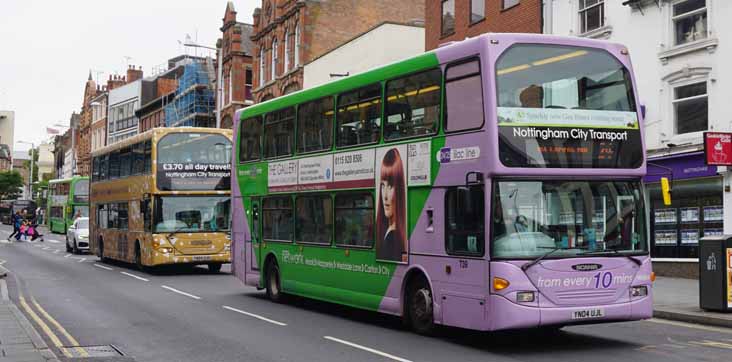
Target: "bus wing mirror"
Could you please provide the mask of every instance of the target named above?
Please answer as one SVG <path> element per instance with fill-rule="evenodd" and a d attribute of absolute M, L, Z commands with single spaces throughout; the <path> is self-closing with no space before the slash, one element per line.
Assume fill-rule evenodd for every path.
<path fill-rule="evenodd" d="M 466 174 L 465 181 L 466 186 L 470 185 L 481 184 L 483 183 L 483 180 L 484 176 L 482 172 L 472 171 L 471 171 Z"/>
<path fill-rule="evenodd" d="M 672 191 L 670 186 L 669 179 L 665 177 L 662 177 L 660 181 L 661 183 L 661 190 L 662 194 L 663 202 L 665 206 L 670 206 L 672 201 L 671 197 L 671 193 Z"/>

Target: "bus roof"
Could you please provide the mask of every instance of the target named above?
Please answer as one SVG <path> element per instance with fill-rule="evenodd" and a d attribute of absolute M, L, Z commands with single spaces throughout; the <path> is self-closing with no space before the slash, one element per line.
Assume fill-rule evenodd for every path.
<path fill-rule="evenodd" d="M 93 152 L 91 156 L 97 156 L 129 146 L 149 139 L 158 138 L 171 133 L 215 133 L 225 135 L 231 138 L 232 134 L 232 131 L 228 129 L 201 127 L 157 127 L 118 142 L 104 147 Z"/>
<path fill-rule="evenodd" d="M 89 177 L 87 176 L 74 176 L 70 178 L 58 179 L 49 180 L 49 184 L 66 183 L 68 183 L 77 180 L 89 179 Z"/>

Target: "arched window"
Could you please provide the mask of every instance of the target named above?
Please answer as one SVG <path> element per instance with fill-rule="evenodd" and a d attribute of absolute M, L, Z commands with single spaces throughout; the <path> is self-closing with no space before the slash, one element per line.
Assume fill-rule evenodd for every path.
<path fill-rule="evenodd" d="M 261 47 L 259 57 L 260 57 L 259 68 L 259 87 L 262 87 L 265 83 L 265 52 L 264 47 Z"/>
<path fill-rule="evenodd" d="M 276 78 L 277 74 L 277 69 L 276 71 L 278 59 L 278 50 L 277 52 L 278 44 L 277 39 L 275 38 L 272 43 L 272 47 L 271 66 L 271 79 L 273 80 Z"/>
<path fill-rule="evenodd" d="M 286 73 L 290 68 L 290 40 L 291 38 L 289 34 L 289 30 L 285 30 L 284 47 L 284 72 Z"/>
<path fill-rule="evenodd" d="M 300 44 L 300 28 L 298 23 L 295 28 L 294 50 L 294 64 L 295 66 L 299 66 L 300 62 L 299 50 Z"/>

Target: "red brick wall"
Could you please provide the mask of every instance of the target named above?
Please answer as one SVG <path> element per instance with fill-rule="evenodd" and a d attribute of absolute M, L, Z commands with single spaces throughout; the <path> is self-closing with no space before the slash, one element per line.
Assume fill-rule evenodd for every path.
<path fill-rule="evenodd" d="M 443 37 L 441 33 L 442 27 L 442 0 L 426 0 L 425 23 L 425 50 L 431 50 L 437 48 L 440 44 L 452 41 L 458 41 L 463 40 L 467 37 L 473 37 L 483 33 L 494 32 L 537 33 L 542 33 L 542 9 L 541 0 L 521 0 L 518 5 L 502 11 L 502 0 L 474 0 L 478 1 L 485 1 L 485 19 L 470 26 L 470 8 L 471 0 L 454 0 L 455 8 L 455 30 L 454 34 Z"/>
<path fill-rule="evenodd" d="M 168 94 L 176 90 L 178 83 L 176 79 L 157 78 L 157 90 L 156 97 L 160 97 L 164 95 Z"/>

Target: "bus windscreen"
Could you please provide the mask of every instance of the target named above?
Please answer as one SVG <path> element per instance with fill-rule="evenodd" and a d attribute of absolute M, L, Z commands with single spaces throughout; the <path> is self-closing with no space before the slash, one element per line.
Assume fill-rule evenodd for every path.
<path fill-rule="evenodd" d="M 225 136 L 217 134 L 193 133 L 184 132 L 168 134 L 159 141 L 157 151 L 157 188 L 162 191 L 183 190 L 229 190 L 230 186 L 232 145 L 230 140 Z"/>
<path fill-rule="evenodd" d="M 639 121 L 630 73 L 616 58 L 606 51 L 597 49 L 554 45 L 520 44 L 512 47 L 503 54 L 496 65 L 498 104 L 499 148 L 501 162 L 507 167 L 556 168 L 639 168 L 642 163 L 642 147 Z"/>

